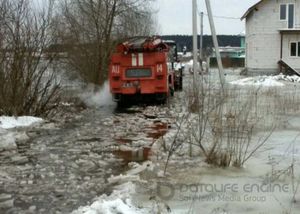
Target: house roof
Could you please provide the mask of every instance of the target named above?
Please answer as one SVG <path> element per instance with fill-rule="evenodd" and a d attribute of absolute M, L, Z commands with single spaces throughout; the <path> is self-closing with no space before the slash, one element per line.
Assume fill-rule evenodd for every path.
<path fill-rule="evenodd" d="M 247 10 L 245 14 L 241 17 L 241 20 L 245 19 L 253 10 L 255 10 L 257 6 L 263 2 L 265 0 L 261 0 L 255 4 Z"/>

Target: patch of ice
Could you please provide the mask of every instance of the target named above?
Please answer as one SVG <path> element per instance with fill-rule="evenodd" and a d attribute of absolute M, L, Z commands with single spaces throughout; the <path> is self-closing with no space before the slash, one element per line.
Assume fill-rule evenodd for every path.
<path fill-rule="evenodd" d="M 150 210 L 154 211 L 150 213 L 166 213 L 164 212 L 158 212 L 153 210 L 153 207 L 145 206 L 141 206 L 137 200 L 132 200 L 137 193 L 137 183 L 141 184 L 142 183 L 147 184 L 146 180 L 141 180 L 140 174 L 147 171 L 156 171 L 155 166 L 151 161 L 147 161 L 141 164 L 135 163 L 129 163 L 130 170 L 128 171 L 126 175 L 112 176 L 107 180 L 111 184 L 122 184 L 117 186 L 110 196 L 103 195 L 96 199 L 96 201 L 89 206 L 84 207 L 80 207 L 77 211 L 72 212 L 72 214 L 99 214 L 97 213 L 106 214 L 114 214 L 118 213 L 127 214 L 142 214 L 149 213 Z M 159 172 L 160 174 L 163 172 Z"/>
<path fill-rule="evenodd" d="M 62 102 L 61 105 L 67 107 L 73 106 L 72 105 L 72 104 L 67 102 Z"/>
<path fill-rule="evenodd" d="M 137 181 L 141 181 L 139 175 L 145 171 L 152 172 L 155 174 L 161 173 L 155 165 L 150 161 L 146 161 L 141 164 L 135 163 L 129 163 L 129 167 L 131 167 L 131 169 L 126 172 L 126 175 L 112 176 L 109 179 L 108 177 L 108 182 L 112 184 L 119 183 L 119 184 L 129 182 Z"/>
<path fill-rule="evenodd" d="M 151 170 L 152 172 L 155 168 L 154 164 L 150 161 L 146 161 L 141 164 L 137 164 L 137 163 L 128 171 L 127 172 L 128 175 L 137 175 L 146 170 Z"/>
<path fill-rule="evenodd" d="M 16 146 L 14 133 L 9 132 L 1 128 L 0 129 L 0 149 L 14 149 L 18 146 Z"/>
<path fill-rule="evenodd" d="M 116 184 L 116 183 L 120 184 L 121 183 L 125 183 L 131 181 L 139 181 L 139 176 L 135 175 L 121 175 L 123 174 L 116 176 L 110 176 L 112 177 L 108 178 L 108 182 L 111 184 Z"/>
<path fill-rule="evenodd" d="M 1 116 L 0 119 L 0 128 L 7 129 L 9 129 L 19 127 L 25 127 L 30 126 L 36 123 L 39 123 L 43 121 L 43 119 L 35 117 L 26 116 L 18 117 L 13 117 Z"/>

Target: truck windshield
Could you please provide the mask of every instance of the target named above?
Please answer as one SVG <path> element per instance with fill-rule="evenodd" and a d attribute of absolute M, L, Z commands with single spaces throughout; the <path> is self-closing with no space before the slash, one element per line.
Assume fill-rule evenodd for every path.
<path fill-rule="evenodd" d="M 137 69 L 127 69 L 125 75 L 128 78 L 136 78 L 147 77 L 151 77 L 152 75 L 151 69 L 139 68 Z"/>

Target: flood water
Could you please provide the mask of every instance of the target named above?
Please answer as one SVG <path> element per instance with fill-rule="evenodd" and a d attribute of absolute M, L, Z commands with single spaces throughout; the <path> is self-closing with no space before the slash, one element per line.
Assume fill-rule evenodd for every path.
<path fill-rule="evenodd" d="M 112 175 L 118 175 L 124 172 L 126 164 L 133 161 L 138 162 L 148 160 L 151 155 L 151 146 L 156 140 L 167 132 L 168 124 L 149 120 L 143 113 L 144 109 L 139 107 L 135 110 L 115 111 L 115 106 L 107 106 L 99 108 L 88 108 L 75 116 L 71 116 L 66 123 L 57 124 L 48 122 L 39 127 L 29 129 L 25 131 L 29 137 L 26 141 L 17 142 L 17 150 L 0 150 L 0 213 L 10 213 L 14 214 L 33 213 L 68 213 L 93 201 L 92 199 L 107 192 L 111 187 L 106 179 Z M 140 137 L 150 142 L 145 146 L 139 146 L 133 145 Z M 127 149 L 119 148 L 125 144 Z"/>

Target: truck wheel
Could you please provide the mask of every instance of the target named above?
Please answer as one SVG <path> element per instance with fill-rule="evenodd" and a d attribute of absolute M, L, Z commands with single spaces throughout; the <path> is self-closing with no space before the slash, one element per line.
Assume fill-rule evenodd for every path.
<path fill-rule="evenodd" d="M 160 104 L 165 104 L 168 96 L 167 93 L 159 93 L 161 94 L 156 94 L 155 97 L 156 102 Z"/>
<path fill-rule="evenodd" d="M 118 102 L 117 100 L 117 107 L 120 108 L 124 108 L 125 106 L 124 101 L 123 100 L 119 100 Z"/>
<path fill-rule="evenodd" d="M 121 94 L 118 98 L 117 103 L 117 107 L 120 108 L 125 108 L 127 103 L 122 95 Z"/>

